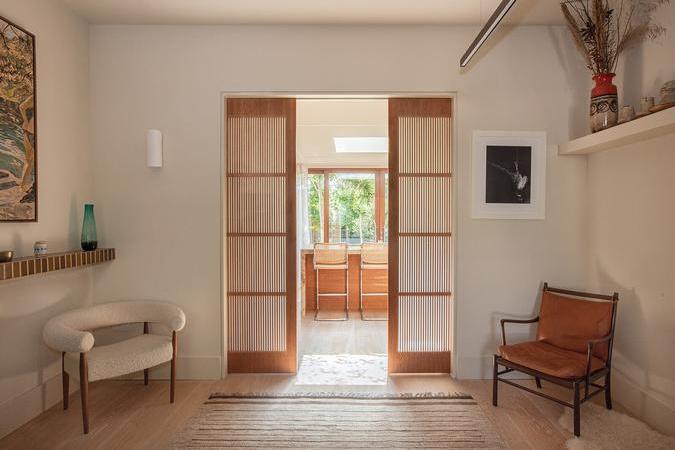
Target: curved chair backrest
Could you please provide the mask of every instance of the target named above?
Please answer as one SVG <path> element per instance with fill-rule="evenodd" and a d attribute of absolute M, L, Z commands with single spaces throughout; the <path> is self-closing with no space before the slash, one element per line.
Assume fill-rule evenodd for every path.
<path fill-rule="evenodd" d="M 59 351 L 72 352 L 85 352 L 93 348 L 94 338 L 90 331 L 122 324 L 146 322 L 163 324 L 173 331 L 180 331 L 185 325 L 186 320 L 184 312 L 177 306 L 169 303 L 150 301 L 123 301 L 100 304 L 90 307 L 70 311 L 55 317 L 48 321 L 43 330 L 43 336 L 47 345 Z"/>

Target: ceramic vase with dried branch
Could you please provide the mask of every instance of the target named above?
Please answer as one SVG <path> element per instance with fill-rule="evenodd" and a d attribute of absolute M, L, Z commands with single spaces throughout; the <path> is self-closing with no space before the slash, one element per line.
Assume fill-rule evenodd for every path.
<path fill-rule="evenodd" d="M 619 55 L 629 48 L 647 39 L 653 40 L 664 33 L 665 29 L 653 21 L 652 14 L 661 6 L 670 2 L 670 0 L 566 0 L 560 4 L 569 29 L 576 45 L 584 57 L 587 66 L 592 72 L 595 85 L 591 92 L 590 122 L 592 131 L 596 132 L 616 125 L 618 118 L 618 103 L 617 88 L 613 83 Z"/>

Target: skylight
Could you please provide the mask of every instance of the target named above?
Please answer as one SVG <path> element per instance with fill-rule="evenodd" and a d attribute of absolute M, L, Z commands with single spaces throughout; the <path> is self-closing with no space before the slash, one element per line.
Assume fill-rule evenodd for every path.
<path fill-rule="evenodd" d="M 334 142 L 336 153 L 388 153 L 388 137 L 334 137 Z"/>

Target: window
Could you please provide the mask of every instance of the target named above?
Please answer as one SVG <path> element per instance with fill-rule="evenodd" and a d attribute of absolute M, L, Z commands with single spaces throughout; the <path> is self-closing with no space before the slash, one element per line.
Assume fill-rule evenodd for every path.
<path fill-rule="evenodd" d="M 308 212 L 311 243 L 320 242 L 342 242 L 353 244 L 386 240 L 386 194 L 387 173 L 386 169 L 310 169 L 309 174 Z"/>

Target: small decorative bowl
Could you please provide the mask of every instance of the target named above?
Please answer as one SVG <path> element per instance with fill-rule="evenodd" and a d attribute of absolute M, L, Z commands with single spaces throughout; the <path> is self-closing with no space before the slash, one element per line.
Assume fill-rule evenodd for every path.
<path fill-rule="evenodd" d="M 10 250 L 6 250 L 8 251 L 0 251 L 0 263 L 8 262 L 12 261 L 14 252 Z"/>

